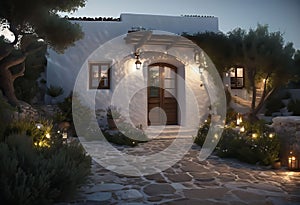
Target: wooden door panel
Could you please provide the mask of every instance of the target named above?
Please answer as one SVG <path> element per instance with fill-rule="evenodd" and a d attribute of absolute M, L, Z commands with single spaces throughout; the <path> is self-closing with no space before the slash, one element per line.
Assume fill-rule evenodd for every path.
<path fill-rule="evenodd" d="M 164 110 L 167 118 L 167 124 L 178 124 L 177 114 L 178 108 L 176 97 L 177 89 L 176 80 L 176 76 L 177 68 L 171 65 L 165 64 L 154 64 L 149 66 L 148 75 L 148 123 L 150 123 L 149 117 L 149 113 L 153 108 L 158 107 Z M 159 113 L 151 112 L 151 125 L 158 125 L 164 121 Z M 155 86 L 159 86 L 161 88 L 153 87 Z"/>

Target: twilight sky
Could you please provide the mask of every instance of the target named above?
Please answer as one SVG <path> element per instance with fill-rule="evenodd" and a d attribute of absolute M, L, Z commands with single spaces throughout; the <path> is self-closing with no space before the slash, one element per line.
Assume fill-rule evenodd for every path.
<path fill-rule="evenodd" d="M 68 14 L 68 16 L 83 16 L 96 17 L 100 16 L 119 17 L 121 13 L 137 13 L 148 14 L 171 15 L 179 16 L 183 14 L 212 15 L 218 17 L 219 21 L 219 28 L 222 32 L 226 33 L 238 27 L 248 30 L 250 28 L 256 28 L 257 23 L 264 24 L 269 24 L 269 31 L 281 31 L 284 35 L 285 42 L 293 42 L 296 49 L 300 49 L 300 0 L 108 0 L 104 1 L 96 0 L 88 0 L 85 8 L 81 8 L 76 12 L 72 14 Z"/>

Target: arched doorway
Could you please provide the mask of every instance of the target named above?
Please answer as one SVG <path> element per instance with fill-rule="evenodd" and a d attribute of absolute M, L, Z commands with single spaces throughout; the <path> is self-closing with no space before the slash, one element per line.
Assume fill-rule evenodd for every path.
<path fill-rule="evenodd" d="M 169 64 L 163 63 L 157 63 L 149 65 L 148 70 L 148 113 L 147 117 L 148 121 L 148 125 L 164 125 L 165 123 L 168 125 L 178 125 L 178 104 L 176 99 L 177 95 L 177 67 Z M 166 113 L 163 117 L 161 110 L 162 110 Z M 151 119 L 150 121 L 149 114 L 151 110 Z"/>

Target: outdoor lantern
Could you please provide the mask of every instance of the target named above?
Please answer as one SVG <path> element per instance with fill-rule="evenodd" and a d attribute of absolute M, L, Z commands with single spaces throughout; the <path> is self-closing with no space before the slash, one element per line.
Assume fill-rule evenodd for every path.
<path fill-rule="evenodd" d="M 288 169 L 291 170 L 300 170 L 299 161 L 298 157 L 295 156 L 291 150 L 289 157 L 288 155 Z"/>
<path fill-rule="evenodd" d="M 43 124 L 39 123 L 37 123 L 35 124 L 38 129 L 39 129 L 43 128 Z"/>
<path fill-rule="evenodd" d="M 63 132 L 62 135 L 62 137 L 64 140 L 68 138 L 67 132 Z"/>
<path fill-rule="evenodd" d="M 256 133 L 252 133 L 252 139 L 256 139 L 258 136 L 258 134 Z"/>
<path fill-rule="evenodd" d="M 236 123 L 238 127 L 242 122 L 242 117 L 238 112 L 236 122 Z"/>
<path fill-rule="evenodd" d="M 136 68 L 138 71 L 141 67 L 142 62 L 139 60 L 139 55 L 141 55 L 137 52 L 135 52 L 136 62 L 135 61 Z"/>
<path fill-rule="evenodd" d="M 243 125 L 240 129 L 241 134 L 242 133 L 245 132 L 245 127 Z"/>

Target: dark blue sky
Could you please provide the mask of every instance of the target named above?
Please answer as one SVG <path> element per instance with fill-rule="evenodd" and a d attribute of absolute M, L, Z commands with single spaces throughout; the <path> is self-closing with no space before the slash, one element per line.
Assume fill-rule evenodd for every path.
<path fill-rule="evenodd" d="M 226 33 L 238 27 L 248 30 L 250 28 L 255 28 L 258 23 L 263 24 L 268 24 L 271 31 L 281 31 L 284 35 L 285 41 L 293 42 L 295 48 L 300 49 L 300 0 L 110 0 L 106 1 L 94 0 L 88 0 L 86 7 L 79 10 L 70 16 L 89 16 L 93 17 L 98 16 L 108 16 L 119 17 L 121 13 L 142 13 L 149 14 L 172 15 L 192 14 L 203 15 L 212 15 L 219 18 L 219 28 L 221 31 Z"/>

